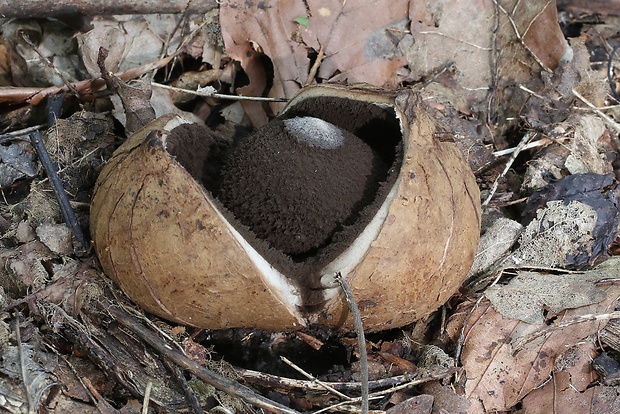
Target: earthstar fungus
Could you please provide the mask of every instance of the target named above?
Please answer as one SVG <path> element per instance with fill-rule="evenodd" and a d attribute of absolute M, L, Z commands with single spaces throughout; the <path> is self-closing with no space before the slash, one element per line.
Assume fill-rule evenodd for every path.
<path fill-rule="evenodd" d="M 126 140 L 102 171 L 96 184 L 91 210 L 91 234 L 103 268 L 135 302 L 151 313 L 180 323 L 212 329 L 247 327 L 276 330 L 292 330 L 314 324 L 349 330 L 353 323 L 333 275 L 340 272 L 350 285 L 362 313 L 365 328 L 370 331 L 395 328 L 425 317 L 444 303 L 459 288 L 475 256 L 480 230 L 480 200 L 475 178 L 455 144 L 434 139 L 436 125 L 425 112 L 415 92 L 408 90 L 393 92 L 362 85 L 349 86 L 321 85 L 301 89 L 277 118 L 228 150 L 212 131 L 171 114 L 159 118 Z"/>

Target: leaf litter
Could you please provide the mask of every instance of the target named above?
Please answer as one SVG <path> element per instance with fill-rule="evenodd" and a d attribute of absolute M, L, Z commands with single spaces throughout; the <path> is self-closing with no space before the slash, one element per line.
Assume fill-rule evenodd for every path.
<path fill-rule="evenodd" d="M 598 114 L 572 108 L 577 95 L 601 108 L 608 102 L 605 69 L 590 61 L 590 52 L 605 50 L 600 39 L 613 39 L 604 26 L 595 25 L 568 43 L 560 30 L 555 2 L 484 1 L 468 2 L 367 2 L 337 1 L 245 2 L 233 0 L 204 15 L 120 16 L 91 18 L 92 31 L 73 31 L 57 21 L 3 21 L 0 45 L 0 86 L 0 101 L 14 104 L 2 107 L 1 126 L 8 130 L 41 122 L 41 99 L 64 88 L 63 81 L 18 33 L 24 30 L 43 56 L 55 56 L 53 63 L 67 81 L 75 83 L 79 103 L 88 111 L 105 113 L 111 103 L 100 98 L 99 46 L 110 50 L 105 67 L 125 82 L 164 66 L 155 76 L 157 82 L 183 84 L 179 72 L 188 78 L 191 90 L 207 86 L 224 93 L 289 98 L 304 85 L 316 82 L 366 82 L 389 88 L 420 84 L 423 101 L 434 110 L 437 122 L 458 125 L 456 136 L 437 138 L 456 140 L 477 175 L 483 194 L 501 171 L 502 155 L 516 145 L 514 132 L 534 131 L 536 145 L 525 153 L 529 161 L 506 173 L 490 206 L 484 213 L 488 222 L 473 273 L 479 281 L 499 279 L 502 284 L 470 291 L 452 301 L 446 330 L 437 333 L 438 317 L 403 330 L 403 336 L 369 338 L 370 362 L 379 376 L 437 369 L 439 362 L 424 369 L 425 342 L 433 336 L 450 366 L 460 366 L 452 382 L 429 381 L 423 384 L 419 410 L 466 412 L 516 411 L 519 404 L 530 412 L 614 412 L 618 407 L 617 388 L 601 382 L 590 361 L 603 350 L 594 338 L 600 331 L 605 350 L 618 351 L 605 324 L 618 303 L 617 260 L 611 260 L 591 272 L 565 273 L 560 269 L 584 269 L 604 256 L 618 229 L 616 195 L 605 182 L 618 173 L 616 125 Z M 4 224 L 0 303 L 17 305 L 83 350 L 92 345 L 84 331 L 133 364 L 134 379 L 108 366 L 106 373 L 140 398 L 149 377 L 141 369 L 147 361 L 159 383 L 169 381 L 150 363 L 158 358 L 114 327 L 105 330 L 98 324 L 111 322 L 96 303 L 122 303 L 121 294 L 103 283 L 96 264 L 73 256 L 50 191 L 34 177 L 38 173 L 27 143 L 3 140 L 0 179 L 8 203 L 2 209 Z M 119 126 L 86 118 L 68 120 L 49 141 L 62 151 L 52 156 L 68 171 L 63 179 L 77 207 L 87 192 L 89 176 L 116 146 Z M 219 129 L 229 131 L 231 139 L 240 129 L 263 124 L 282 107 L 280 103 L 250 103 L 222 104 L 211 98 L 181 98 L 155 86 L 149 103 L 158 114 L 176 110 L 202 122 L 218 114 L 230 119 Z M 538 201 L 537 191 L 562 188 L 563 178 L 577 174 L 598 179 L 577 201 L 567 194 Z M 13 361 L 14 316 L 4 313 L 0 322 L 0 352 L 7 361 Z M 281 398 L 290 405 L 309 409 L 329 404 L 333 396 L 320 400 L 307 394 Z M 383 408 L 409 410 L 417 404 L 412 392 L 395 392 Z M 182 400 L 178 389 L 169 394 L 157 387 L 154 397 L 161 406 L 176 407 Z M 19 398 L 3 400 L 3 408 L 23 407 L 26 400 L 21 388 L 10 390 Z M 261 339 L 275 349 L 293 342 L 283 334 Z M 360 373 L 335 369 L 330 379 L 357 378 Z M 95 399 L 99 407 L 115 394 L 104 387 Z M 72 398 L 57 397 L 58 413 L 71 406 Z M 77 127 L 88 140 L 63 139 Z M 519 215 L 525 209 L 520 199 L 530 199 L 529 219 Z M 249 407 L 226 402 L 220 406 L 252 411 Z M 142 405 L 137 399 L 125 398 L 126 407 Z M 66 386 L 72 375 L 55 373 Z M 27 199 L 15 190 L 30 185 Z M 94 378 L 96 368 L 89 367 L 84 376 Z M 188 332 L 180 328 L 175 335 L 187 339 Z M 128 345 L 137 358 L 122 352 Z M 128 111 L 116 103 L 119 116 Z M 27 357 L 31 339 L 25 334 Z M 53 41 L 63 46 L 58 50 L 50 48 Z M 553 272 L 536 268 L 558 267 Z M 240 334 L 235 343 L 248 340 Z M 272 362 L 264 355 L 263 366 Z"/>

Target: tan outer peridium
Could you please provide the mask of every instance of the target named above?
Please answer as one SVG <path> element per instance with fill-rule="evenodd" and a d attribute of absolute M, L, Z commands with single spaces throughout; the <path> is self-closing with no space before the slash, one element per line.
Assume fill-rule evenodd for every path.
<path fill-rule="evenodd" d="M 147 137 L 150 131 L 161 131 L 174 117 L 168 116 L 157 120 L 133 136 L 119 148 L 98 179 L 91 211 L 91 230 L 99 258 L 104 269 L 134 301 L 147 310 L 164 318 L 191 325 L 213 329 L 247 327 L 276 330 L 299 329 L 300 323 L 273 292 L 212 205 L 206 192 L 161 146 L 153 145 Z M 331 85 L 306 88 L 291 100 L 287 108 L 308 97 L 337 96 L 366 101 L 393 107 L 401 120 L 406 119 L 403 130 L 405 150 L 396 196 L 389 206 L 386 218 L 376 238 L 360 264 L 344 276 L 352 287 L 357 302 L 362 312 L 365 329 L 373 331 L 402 326 L 426 316 L 444 303 L 459 288 L 473 260 L 479 239 L 480 221 L 479 191 L 471 170 L 454 144 L 434 139 L 435 124 L 423 111 L 411 91 L 396 94 L 363 87 L 343 87 Z M 341 295 L 336 295 L 318 319 L 319 323 L 351 330 L 353 325 Z"/>
<path fill-rule="evenodd" d="M 206 192 L 171 156 L 157 141 L 149 138 L 149 132 L 158 131 L 165 138 L 167 124 L 179 124 L 178 116 L 164 116 L 154 121 L 128 139 L 115 153 L 98 178 L 91 208 L 91 231 L 97 254 L 104 270 L 132 300 L 146 310 L 169 320 L 200 327 L 221 328 L 240 326 L 258 326 L 272 330 L 293 329 L 299 326 L 297 320 L 263 282 L 261 276 L 210 201 Z"/>
<path fill-rule="evenodd" d="M 385 220 L 379 233 L 359 265 L 343 277 L 348 281 L 362 315 L 365 330 L 374 331 L 402 326 L 425 317 L 445 303 L 461 286 L 473 261 L 479 241 L 481 208 L 479 190 L 474 175 L 457 147 L 452 142 L 441 142 L 435 138 L 436 125 L 424 111 L 413 91 L 404 91 L 395 99 L 392 92 L 383 93 L 379 90 L 369 90 L 333 85 L 308 88 L 291 101 L 289 108 L 300 100 L 318 96 L 345 96 L 366 101 L 393 106 L 399 119 L 404 123 L 403 130 L 405 152 L 396 195 L 391 203 Z M 319 323 L 338 326 L 346 330 L 353 329 L 353 322 L 343 297 L 339 295 L 330 302 Z"/>

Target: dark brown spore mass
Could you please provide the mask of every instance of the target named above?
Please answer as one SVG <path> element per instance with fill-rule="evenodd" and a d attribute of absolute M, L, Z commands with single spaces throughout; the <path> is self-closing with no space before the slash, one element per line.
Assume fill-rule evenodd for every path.
<path fill-rule="evenodd" d="M 352 133 L 342 130 L 344 143 L 336 148 L 319 148 L 299 139 L 289 132 L 282 120 L 276 119 L 243 140 L 233 151 L 222 171 L 222 178 L 219 194 L 220 201 L 227 208 L 260 239 L 266 240 L 271 246 L 298 260 L 302 260 L 328 244 L 335 233 L 356 220 L 360 210 L 373 201 L 380 182 L 377 176 L 385 177 L 388 168 L 371 147 Z"/>
<path fill-rule="evenodd" d="M 345 250 L 373 218 L 397 179 L 402 159 L 403 142 L 399 122 L 393 109 L 369 103 L 334 97 L 317 97 L 300 101 L 275 121 L 281 123 L 291 118 L 302 117 L 314 117 L 322 119 L 346 131 L 345 138 L 352 134 L 360 139 L 346 140 L 356 142 L 355 147 L 367 145 L 372 149 L 372 171 L 364 182 L 363 173 L 353 181 L 365 186 L 361 201 L 351 205 L 352 199 L 346 199 L 342 194 L 330 195 L 324 185 L 316 185 L 320 190 L 312 200 L 313 207 L 301 206 L 303 210 L 315 211 L 313 224 L 305 228 L 322 228 L 315 220 L 320 217 L 319 223 L 326 221 L 316 211 L 328 209 L 326 202 L 340 201 L 351 210 L 340 225 L 336 225 L 325 246 L 320 244 L 330 232 L 326 230 L 313 244 L 320 246 L 304 253 L 292 255 L 271 245 L 270 241 L 260 238 L 232 212 L 223 206 L 220 200 L 224 191 L 220 186 L 223 181 L 224 170 L 232 153 L 239 154 L 236 144 L 201 125 L 182 125 L 174 129 L 166 140 L 167 151 L 214 197 L 213 201 L 224 215 L 251 245 L 277 269 L 298 286 L 304 304 L 298 309 L 305 313 L 314 313 L 322 308 L 324 301 L 320 270 Z M 292 176 L 303 175 L 289 163 L 280 161 L 284 155 L 274 141 L 269 141 L 266 148 L 255 150 L 248 148 L 244 156 L 254 168 L 269 172 L 274 171 L 289 183 L 288 189 L 296 189 L 298 193 L 308 187 L 305 176 L 296 186 Z M 353 175 L 353 169 L 364 170 L 363 166 L 342 168 L 333 161 L 343 157 L 350 163 L 349 158 L 358 159 L 343 149 L 342 154 L 334 153 L 325 160 L 316 155 L 310 157 L 315 163 L 346 172 L 343 176 Z M 255 174 L 253 179 L 255 184 L 254 193 L 265 198 L 267 193 L 262 194 L 258 190 L 274 189 L 275 193 L 283 191 L 280 184 L 268 183 L 270 176 Z M 322 178 L 332 188 L 342 188 L 342 181 Z M 288 156 L 292 157 L 291 148 L 302 143 L 289 139 Z M 289 206 L 287 215 L 294 224 L 299 215 L 292 213 Z M 240 141 L 241 146 L 251 146 L 247 136 Z M 339 216 L 328 212 L 332 225 Z M 307 158 L 308 145 L 304 144 L 302 155 Z M 271 165 L 269 170 L 265 169 L 264 162 Z M 310 165 L 311 160 L 302 160 Z M 234 190 L 238 195 L 242 190 Z M 367 154 L 367 148 L 361 152 Z M 368 164 L 367 157 L 363 164 Z M 344 211 L 340 206 L 337 211 Z M 317 231 L 311 230 L 306 235 Z"/>

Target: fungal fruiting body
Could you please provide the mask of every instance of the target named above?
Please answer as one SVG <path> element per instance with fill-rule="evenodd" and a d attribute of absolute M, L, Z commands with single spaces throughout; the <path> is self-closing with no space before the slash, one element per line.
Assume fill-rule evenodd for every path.
<path fill-rule="evenodd" d="M 289 330 L 312 324 L 351 329 L 351 319 L 333 275 L 340 273 L 348 281 L 362 314 L 365 329 L 376 330 L 398 327 L 428 315 L 446 301 L 460 285 L 476 253 L 480 221 L 479 193 L 472 173 L 455 145 L 434 140 L 435 126 L 409 90 L 398 94 L 366 88 L 324 85 L 303 89 L 274 121 L 242 140 L 236 148 L 222 152 L 216 134 L 171 115 L 158 119 L 123 144 L 99 176 L 92 204 L 91 231 L 103 268 L 133 300 L 151 312 L 177 322 L 213 329 L 237 327 Z"/>

